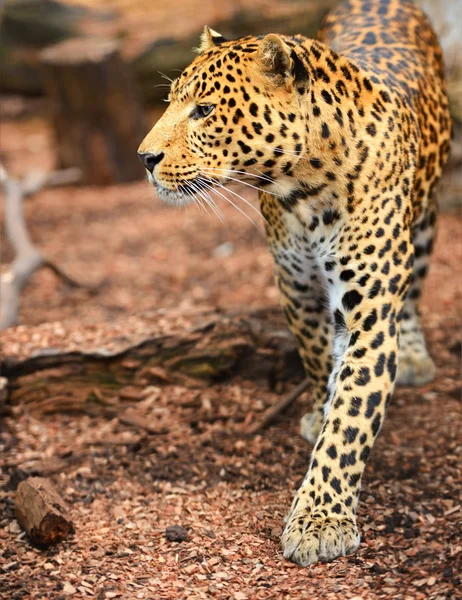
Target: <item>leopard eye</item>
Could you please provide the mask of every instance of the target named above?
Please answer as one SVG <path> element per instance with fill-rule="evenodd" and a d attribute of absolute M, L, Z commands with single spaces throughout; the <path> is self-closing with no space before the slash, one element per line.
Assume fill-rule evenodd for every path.
<path fill-rule="evenodd" d="M 214 105 L 197 105 L 192 111 L 190 114 L 190 117 L 197 120 L 198 119 L 204 118 L 211 114 L 215 107 Z"/>

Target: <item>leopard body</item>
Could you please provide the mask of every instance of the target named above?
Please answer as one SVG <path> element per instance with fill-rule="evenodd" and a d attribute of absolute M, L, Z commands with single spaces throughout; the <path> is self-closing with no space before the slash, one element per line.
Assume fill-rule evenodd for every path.
<path fill-rule="evenodd" d="M 282 537 L 283 556 L 303 565 L 351 553 L 359 546 L 356 512 L 362 473 L 385 415 L 395 382 L 418 385 L 433 379 L 435 368 L 427 350 L 420 324 L 419 301 L 433 243 L 437 210 L 434 190 L 448 156 L 451 128 L 441 51 L 428 19 L 412 0 L 345 0 L 327 16 L 317 40 L 273 34 L 230 41 L 206 27 L 198 56 L 171 86 L 169 108 L 141 144 L 139 152 L 160 197 L 174 204 L 189 202 L 192 195 L 210 195 L 216 185 L 237 178 L 257 186 L 283 308 L 312 385 L 313 410 L 301 420 L 302 433 L 314 446 L 308 472 L 294 499 Z"/>

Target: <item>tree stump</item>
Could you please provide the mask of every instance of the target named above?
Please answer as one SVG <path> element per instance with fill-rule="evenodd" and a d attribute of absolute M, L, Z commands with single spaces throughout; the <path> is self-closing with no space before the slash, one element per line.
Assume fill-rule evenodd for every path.
<path fill-rule="evenodd" d="M 133 79 L 127 66 L 122 60 L 117 42 L 78 38 L 66 41 L 48 48 L 41 53 L 44 84 L 50 102 L 52 121 L 56 143 L 58 168 L 78 167 L 83 173 L 83 183 L 98 185 L 127 182 L 144 177 L 137 156 L 137 148 L 146 132 L 143 115 Z"/>

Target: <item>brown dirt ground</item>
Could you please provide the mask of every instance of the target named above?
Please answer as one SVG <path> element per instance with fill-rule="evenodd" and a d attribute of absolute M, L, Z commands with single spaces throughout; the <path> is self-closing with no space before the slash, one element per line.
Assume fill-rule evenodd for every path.
<path fill-rule="evenodd" d="M 151 436 L 113 420 L 55 413 L 42 418 L 24 410 L 2 420 L 0 436 L 0 597 L 7 599 L 32 598 L 112 598 L 262 600 L 283 598 L 342 599 L 402 598 L 408 600 L 457 598 L 460 581 L 460 485 L 458 437 L 460 431 L 461 217 L 455 212 L 443 214 L 431 273 L 424 300 L 425 327 L 438 369 L 437 381 L 421 389 L 399 388 L 366 472 L 359 511 L 362 542 L 357 555 L 304 569 L 283 560 L 278 542 L 284 514 L 308 464 L 310 448 L 297 434 L 298 419 L 310 407 L 307 393 L 271 427 L 250 439 L 244 435 L 245 427 L 279 396 L 264 387 L 237 380 L 198 391 L 171 385 L 149 390 L 147 399 L 168 422 L 168 432 Z M 3 353 L 13 354 L 29 348 L 58 343 L 70 329 L 87 339 L 136 334 L 144 327 L 143 313 L 159 306 L 184 310 L 204 305 L 249 306 L 273 305 L 277 300 L 271 261 L 263 237 L 249 221 L 230 207 L 222 206 L 226 225 L 196 209 L 180 212 L 162 207 L 147 186 L 143 182 L 111 188 L 45 190 L 27 202 L 27 217 L 35 241 L 74 276 L 93 281 L 110 278 L 97 295 L 67 288 L 47 272 L 38 273 L 24 295 L 21 314 L 22 325 L 2 334 Z M 74 538 L 46 551 L 30 546 L 13 517 L 14 486 L 23 471 L 49 474 L 68 503 L 77 529 Z M 2 123 L 2 153 L 14 174 L 24 170 L 24 155 L 34 168 L 51 167 L 50 135 L 40 119 Z M 178 523 L 189 531 L 189 540 L 178 544 L 165 539 L 165 527 Z M 3 267 L 12 258 L 7 248 L 2 248 Z"/>

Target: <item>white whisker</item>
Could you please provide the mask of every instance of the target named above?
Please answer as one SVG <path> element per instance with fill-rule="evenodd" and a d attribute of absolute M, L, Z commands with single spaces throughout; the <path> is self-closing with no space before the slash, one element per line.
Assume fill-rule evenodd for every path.
<path fill-rule="evenodd" d="M 198 183 L 193 182 L 189 181 L 188 184 L 204 201 L 211 209 L 223 224 L 224 222 L 223 216 L 218 207 L 212 198 L 207 197 L 205 190 L 201 189 Z"/>
<path fill-rule="evenodd" d="M 260 211 L 247 200 L 240 195 L 236 192 L 229 188 L 224 186 L 218 181 L 214 179 L 208 179 L 210 180 L 206 183 L 210 183 L 213 187 L 213 185 L 216 185 L 222 189 L 227 191 L 235 196 L 241 200 L 250 207 L 253 211 L 257 213 L 259 217 L 263 217 Z"/>
<path fill-rule="evenodd" d="M 262 172 L 261 176 L 241 170 L 230 169 L 226 169 L 215 167 L 200 167 L 203 169 L 221 171 L 229 173 L 240 174 L 258 179 L 265 181 L 272 184 L 278 184 L 275 180 L 267 176 L 265 176 Z M 241 182 L 243 180 L 238 180 Z M 255 188 L 258 189 L 260 188 Z"/>
<path fill-rule="evenodd" d="M 219 208 L 215 201 L 207 190 L 201 187 L 201 191 L 200 193 L 204 195 L 207 200 L 208 200 L 209 204 L 223 224 L 224 224 L 224 218 L 223 214 Z"/>
<path fill-rule="evenodd" d="M 167 75 L 160 71 L 157 72 L 161 75 L 161 77 L 165 79 L 171 83 L 173 83 L 173 79 L 167 76 Z"/>
<path fill-rule="evenodd" d="M 183 183 L 186 194 L 191 198 L 193 202 L 199 206 L 207 215 L 209 214 L 206 208 L 206 207 L 201 200 L 202 197 L 198 197 L 195 189 L 193 187 L 193 192 L 189 189 L 191 182 L 188 182 L 188 185 L 184 185 L 185 182 L 181 182 Z"/>
<path fill-rule="evenodd" d="M 256 190 L 259 192 L 262 192 L 278 197 L 279 195 L 270 191 L 261 189 L 241 179 L 234 178 L 229 175 L 214 173 L 212 168 L 207 168 L 213 176 L 217 177 L 221 177 L 246 186 Z M 223 170 L 228 172 L 230 170 Z M 253 175 L 257 178 L 258 176 Z M 204 169 L 204 167 L 201 168 Z"/>
<path fill-rule="evenodd" d="M 201 179 L 202 184 L 206 186 L 213 193 L 217 194 L 230 204 L 251 222 L 258 231 L 262 233 L 256 222 L 244 211 L 238 206 L 229 198 L 220 192 L 207 182 L 203 179 Z M 220 184 L 219 188 L 220 187 L 225 191 L 231 191 Z M 243 198 L 236 194 L 240 199 L 245 201 Z M 254 207 L 247 202 L 255 211 L 255 207 Z M 262 215 L 257 211 L 260 216 Z"/>
<path fill-rule="evenodd" d="M 209 202 L 208 198 L 206 198 L 203 192 L 200 188 L 198 184 L 194 182 L 185 180 L 184 182 L 185 184 L 187 189 L 191 188 L 194 193 L 194 195 L 198 195 L 206 204 L 208 206 L 217 214 L 216 210 L 216 205 L 214 206 Z"/>

